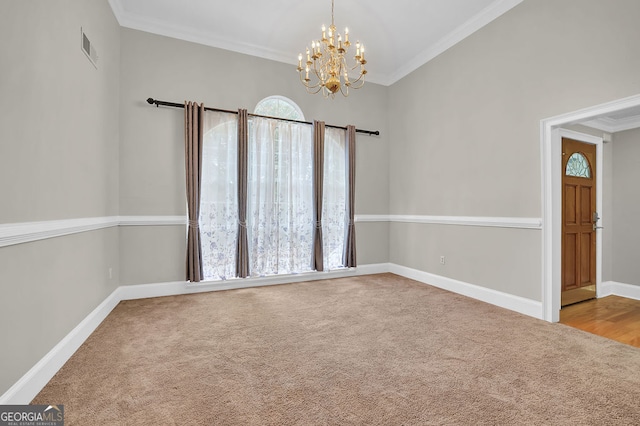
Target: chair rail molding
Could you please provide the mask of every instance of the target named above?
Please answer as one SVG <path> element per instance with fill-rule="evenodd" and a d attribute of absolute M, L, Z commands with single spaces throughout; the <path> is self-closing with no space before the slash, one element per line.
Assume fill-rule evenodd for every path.
<path fill-rule="evenodd" d="M 118 225 L 118 217 L 95 217 L 93 218 L 83 218 L 34 222 L 11 223 L 0 225 L 0 247 L 2 247 L 50 238 L 112 227 Z"/>
<path fill-rule="evenodd" d="M 13 223 L 0 224 L 0 247 L 24 243 L 118 226 L 185 226 L 188 222 L 187 216 L 179 215 L 169 216 L 147 215 L 138 215 L 136 216 L 113 216 Z M 510 217 L 447 216 L 380 214 L 366 215 L 355 215 L 355 223 L 382 222 L 413 223 L 511 228 L 530 229 L 542 229 L 542 220 L 538 218 Z"/>
<path fill-rule="evenodd" d="M 542 229 L 542 218 L 514 217 L 498 217 L 476 216 L 444 216 L 422 215 L 404 215 L 392 214 L 390 215 L 356 215 L 355 222 L 385 222 L 408 223 L 472 226 L 509 228 L 532 229 Z"/>
<path fill-rule="evenodd" d="M 0 224 L 0 247 L 2 247 L 79 233 L 98 230 L 118 226 L 153 226 L 186 225 L 187 221 L 186 216 L 109 216 L 103 217 L 81 218 L 58 220 Z"/>

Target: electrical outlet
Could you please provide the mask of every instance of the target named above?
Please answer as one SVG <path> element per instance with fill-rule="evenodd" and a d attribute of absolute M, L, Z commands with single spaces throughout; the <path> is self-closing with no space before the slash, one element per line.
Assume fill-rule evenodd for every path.
<path fill-rule="evenodd" d="M 444 265 L 445 263 L 445 256 L 440 256 L 440 264 Z"/>

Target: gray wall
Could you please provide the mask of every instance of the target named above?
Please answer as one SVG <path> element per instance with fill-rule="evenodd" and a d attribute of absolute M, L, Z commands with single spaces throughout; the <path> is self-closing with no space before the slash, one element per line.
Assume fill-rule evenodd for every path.
<path fill-rule="evenodd" d="M 640 230 L 635 226 L 635 222 L 640 215 L 640 169 L 638 165 L 640 158 L 640 128 L 614 134 L 613 145 L 613 275 L 613 281 L 627 284 L 640 285 L 640 263 L 638 259 L 640 235 Z"/>
<path fill-rule="evenodd" d="M 307 118 L 380 130 L 382 137 L 358 136 L 356 214 L 372 214 L 541 217 L 540 119 L 639 93 L 640 50 L 630 41 L 640 39 L 640 3 L 635 0 L 528 0 L 389 88 L 370 84 L 349 98 L 330 101 L 303 93 L 292 66 L 118 27 L 106 1 L 60 0 L 3 1 L 0 7 L 0 50 L 4 66 L 0 68 L 0 198 L 0 223 L 121 215 L 185 215 L 181 109 L 152 108 L 143 101 L 149 97 L 172 101 L 194 100 L 225 109 L 252 108 L 264 97 L 276 94 L 287 96 L 299 104 Z M 6 390 L 120 284 L 183 280 L 184 228 L 177 226 L 130 227 L 92 232 L 0 248 L 0 341 L 11 342 L 0 355 L 0 394 Z M 359 264 L 392 262 L 532 299 L 541 299 L 541 231 L 400 223 L 358 223 Z M 632 252 L 622 239 L 613 238 L 613 278 L 624 283 L 637 278 L 637 272 L 620 269 L 615 261 Z M 101 56 L 96 70 L 80 51 L 80 26 L 84 27 Z M 439 255 L 447 256 L 446 266 L 438 264 Z M 624 222 L 613 207 L 616 224 Z M 111 280 L 106 271 L 111 267 L 116 273 Z"/>
<path fill-rule="evenodd" d="M 389 194 L 387 101 L 389 88 L 369 83 L 360 91 L 355 91 L 346 99 L 339 97 L 333 100 L 307 94 L 298 80 L 294 66 L 124 28 L 121 32 L 122 48 L 120 119 L 121 123 L 120 168 L 120 211 L 122 215 L 186 215 L 186 206 L 184 185 L 183 122 L 184 112 L 179 109 L 150 107 L 145 101 L 148 97 L 181 103 L 185 100 L 203 102 L 208 106 L 232 110 L 244 107 L 251 112 L 260 100 L 271 95 L 284 95 L 300 106 L 307 120 L 317 119 L 338 125 L 355 124 L 358 128 L 381 130 L 381 137 L 357 136 L 356 214 L 388 214 Z M 121 284 L 134 284 L 184 280 L 184 227 L 155 227 L 148 229 L 125 227 L 120 229 Z M 362 223 L 357 226 L 358 262 L 364 264 L 388 261 L 388 225 L 384 223 Z"/>
<path fill-rule="evenodd" d="M 389 91 L 390 155 L 390 210 L 391 214 L 541 217 L 540 119 L 640 93 L 640 50 L 630 40 L 640 40 L 640 2 L 633 0 L 602 1 L 598 0 L 526 0 L 521 4 L 392 86 Z M 480 232 L 472 227 L 458 228 L 445 225 L 393 224 L 390 237 L 390 261 L 396 263 L 541 301 L 541 233 L 536 230 L 509 230 L 489 228 Z M 450 248 L 447 238 L 466 243 Z M 447 255 L 447 264 L 440 268 L 439 255 Z"/>
<path fill-rule="evenodd" d="M 120 53 L 119 27 L 106 1 L 69 0 L 65 1 L 32 0 L 28 1 L 3 1 L 0 5 L 0 95 L 0 224 L 20 222 L 118 215 L 118 113 Z M 0 359 L 0 395 L 25 373 L 117 287 L 118 259 L 118 229 L 107 229 L 0 248 Z M 101 55 L 98 70 L 89 62 L 80 49 L 80 29 L 81 25 Z M 109 266 L 115 271 L 113 279 L 108 278 Z"/>

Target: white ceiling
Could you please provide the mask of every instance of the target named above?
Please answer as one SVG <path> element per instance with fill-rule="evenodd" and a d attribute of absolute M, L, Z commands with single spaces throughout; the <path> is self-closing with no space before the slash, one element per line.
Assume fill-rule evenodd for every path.
<path fill-rule="evenodd" d="M 318 39 L 321 25 L 329 26 L 331 19 L 331 0 L 113 0 L 108 0 L 121 26 L 145 31 L 292 64 L 297 64 L 297 57 L 313 39 Z M 389 86 L 524 0 L 335 0 L 335 23 L 341 35 L 346 25 L 352 42 L 359 40 L 366 46 L 368 81 Z"/>
<path fill-rule="evenodd" d="M 594 118 L 580 123 L 589 127 L 595 128 L 609 133 L 613 133 L 633 129 L 640 127 L 640 106 L 623 109 L 607 115 Z"/>

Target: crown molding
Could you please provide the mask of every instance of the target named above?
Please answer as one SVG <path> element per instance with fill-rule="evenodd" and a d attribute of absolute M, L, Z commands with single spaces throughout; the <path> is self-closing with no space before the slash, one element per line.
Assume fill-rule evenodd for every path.
<path fill-rule="evenodd" d="M 120 0 L 108 0 L 108 2 L 116 19 L 120 25 L 121 26 L 123 26 L 121 19 L 125 16 L 125 11 Z"/>
<path fill-rule="evenodd" d="M 431 46 L 417 55 L 410 61 L 396 70 L 388 79 L 385 85 L 390 85 L 395 83 L 428 62 L 502 15 L 525 0 L 496 0 L 482 11 Z"/>
<path fill-rule="evenodd" d="M 606 132 L 613 133 L 634 129 L 640 127 L 640 115 L 637 116 L 627 117 L 619 119 L 615 119 L 608 117 L 603 117 L 583 122 L 580 124 Z"/>
<path fill-rule="evenodd" d="M 292 64 L 296 65 L 295 58 L 293 60 L 289 54 L 272 48 L 259 46 L 253 44 L 243 43 L 219 37 L 211 32 L 199 31 L 181 26 L 175 25 L 162 21 L 127 12 L 125 12 L 121 4 L 121 0 L 110 0 L 110 3 L 118 4 L 113 11 L 117 14 L 117 20 L 122 27 L 138 30 L 168 37 L 231 51 L 239 53 Z"/>
<path fill-rule="evenodd" d="M 261 58 L 289 64 L 296 65 L 296 59 L 289 53 L 263 46 L 239 42 L 219 37 L 211 32 L 199 31 L 131 13 L 126 11 L 123 5 L 123 0 L 108 0 L 114 14 L 120 26 L 217 48 Z M 496 0 L 490 5 L 446 36 L 420 53 L 407 63 L 399 67 L 393 72 L 389 74 L 370 74 L 366 77 L 368 82 L 385 86 L 390 86 L 473 33 L 522 2 L 524 0 Z"/>
<path fill-rule="evenodd" d="M 120 26 L 141 31 L 147 32 L 172 38 L 204 45 L 243 54 L 293 65 L 297 65 L 297 56 L 292 57 L 290 53 L 264 46 L 246 43 L 242 43 L 217 36 L 211 32 L 197 31 L 193 29 L 171 24 L 125 11 L 121 0 L 108 0 Z M 379 78 L 367 76 L 367 81 L 376 84 L 381 84 L 388 79 L 386 75 Z"/>

